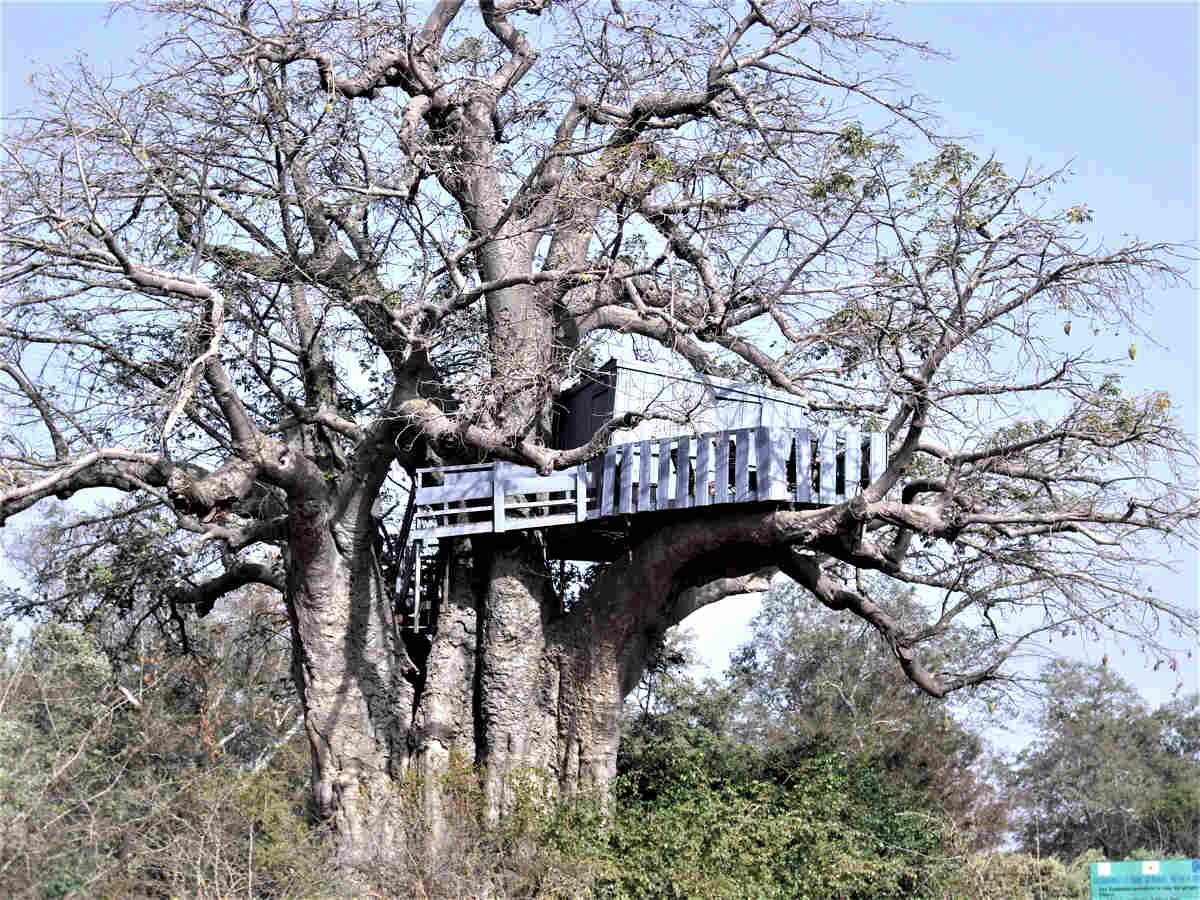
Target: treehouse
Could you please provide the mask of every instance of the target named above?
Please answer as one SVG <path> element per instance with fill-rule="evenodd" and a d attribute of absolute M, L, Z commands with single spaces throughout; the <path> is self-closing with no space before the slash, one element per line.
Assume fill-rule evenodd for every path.
<path fill-rule="evenodd" d="M 601 368 L 585 374 L 580 383 L 561 394 L 555 430 L 556 447 L 569 450 L 587 443 L 598 428 L 617 415 L 632 412 L 649 416 L 635 429 L 622 433 L 620 440 L 627 442 L 679 434 L 686 430 L 693 433 L 707 433 L 751 427 L 794 428 L 807 425 L 807 410 L 800 398 L 781 391 L 724 378 L 690 373 L 682 374 L 640 363 L 611 359 Z"/>
<path fill-rule="evenodd" d="M 798 398 L 775 390 L 706 376 L 680 376 L 639 364 L 613 361 L 563 393 L 555 440 L 563 450 L 584 445 L 601 425 L 624 412 L 644 413 L 650 417 L 632 430 L 619 433 L 606 453 L 589 463 L 543 476 L 531 468 L 503 462 L 421 469 L 416 474 L 408 550 L 397 595 L 406 606 L 406 627 L 419 631 L 432 629 L 442 589 L 436 547 L 442 537 L 545 528 L 550 556 L 559 560 L 604 561 L 614 559 L 646 533 L 681 515 L 702 515 L 728 505 L 773 504 L 810 508 L 843 502 L 882 473 L 887 455 L 883 433 L 863 433 L 853 427 L 812 427 Z"/>

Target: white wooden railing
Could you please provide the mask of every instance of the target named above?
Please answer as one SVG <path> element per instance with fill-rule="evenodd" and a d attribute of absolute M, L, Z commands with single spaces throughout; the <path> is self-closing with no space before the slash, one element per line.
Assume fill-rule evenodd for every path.
<path fill-rule="evenodd" d="M 613 516 L 732 503 L 771 502 L 830 505 L 852 496 L 882 472 L 886 461 L 886 442 L 882 433 L 861 433 L 854 429 L 832 430 L 751 428 L 650 440 L 614 446 L 592 463 L 542 477 L 531 468 L 503 462 L 418 470 L 414 520 L 409 536 L 411 541 L 426 541 L 446 536 L 548 527 Z"/>
<path fill-rule="evenodd" d="M 574 523 L 585 520 L 588 491 L 588 472 L 582 466 L 540 477 L 534 469 L 503 462 L 421 469 L 417 473 L 416 511 L 408 539 L 420 540 L 484 532 L 499 532 Z M 443 484 L 433 484 L 440 475 Z"/>

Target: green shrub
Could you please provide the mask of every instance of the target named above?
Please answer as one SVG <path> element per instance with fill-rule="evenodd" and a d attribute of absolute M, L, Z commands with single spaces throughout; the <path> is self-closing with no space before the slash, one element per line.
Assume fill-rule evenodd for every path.
<path fill-rule="evenodd" d="M 878 774 L 857 759 L 824 751 L 763 766 L 757 777 L 726 780 L 712 774 L 699 758 L 680 757 L 673 772 L 664 774 L 660 757 L 654 795 L 648 798 L 639 793 L 636 779 L 628 778 L 619 784 L 616 819 L 610 841 L 609 875 L 601 893 L 612 897 L 679 898 L 725 897 L 874 899 L 926 896 L 946 863 L 941 849 L 951 828 L 946 819 L 923 812 L 907 795 L 887 791 Z"/>

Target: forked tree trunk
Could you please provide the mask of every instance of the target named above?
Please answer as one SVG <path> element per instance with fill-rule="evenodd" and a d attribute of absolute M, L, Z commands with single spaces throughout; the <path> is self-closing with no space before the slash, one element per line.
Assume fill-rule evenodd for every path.
<path fill-rule="evenodd" d="M 294 534 L 289 603 L 295 636 L 294 671 L 304 704 L 306 730 L 312 751 L 314 799 L 318 813 L 333 825 L 341 863 L 348 868 L 405 854 L 434 852 L 450 822 L 441 781 L 455 760 L 470 764 L 482 783 L 486 817 L 495 818 L 509 808 L 514 773 L 535 772 L 566 792 L 607 783 L 615 773 L 622 677 L 619 631 L 595 602 L 580 601 L 566 614 L 552 587 L 545 556 L 535 532 L 443 543 L 450 555 L 446 590 L 432 641 L 403 634 L 393 616 L 391 593 L 382 582 L 369 544 L 351 552 L 318 514 Z M 415 781 L 422 803 L 414 810 L 411 790 Z"/>

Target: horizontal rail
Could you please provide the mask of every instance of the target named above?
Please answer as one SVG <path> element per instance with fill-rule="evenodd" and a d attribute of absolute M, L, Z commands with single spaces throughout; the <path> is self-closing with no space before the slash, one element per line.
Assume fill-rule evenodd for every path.
<path fill-rule="evenodd" d="M 548 527 L 611 516 L 749 502 L 791 502 L 815 505 L 832 505 L 854 495 L 882 473 L 887 459 L 884 434 L 845 430 L 777 429 L 759 427 L 642 441 L 615 446 L 590 464 L 541 477 L 534 469 L 503 462 L 482 466 L 461 466 L 417 470 L 416 514 L 409 540 L 425 540 L 455 535 Z"/>
<path fill-rule="evenodd" d="M 468 467 L 464 472 L 446 468 L 418 469 L 417 504 L 410 540 L 423 540 L 462 534 L 531 529 L 580 521 L 586 516 L 587 471 L 579 467 L 541 477 L 534 469 L 500 461 L 485 468 Z"/>

